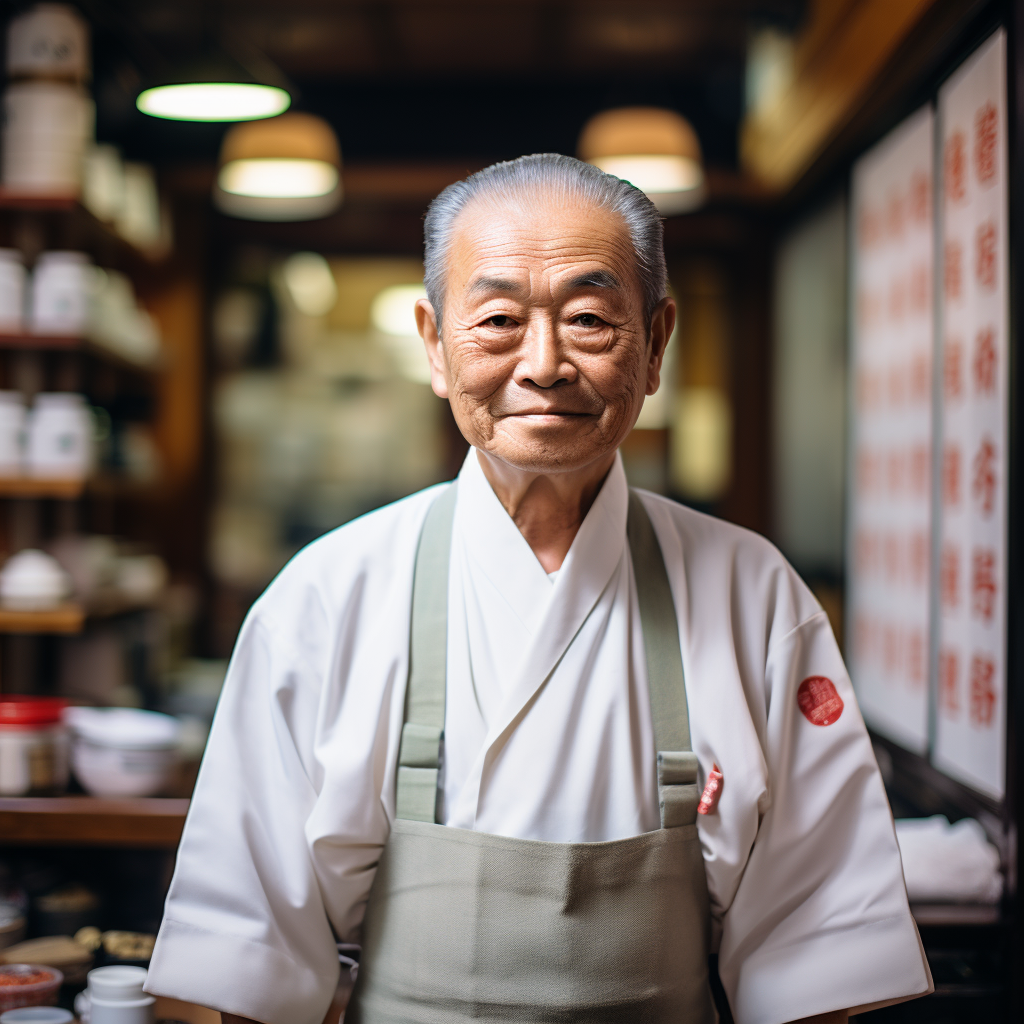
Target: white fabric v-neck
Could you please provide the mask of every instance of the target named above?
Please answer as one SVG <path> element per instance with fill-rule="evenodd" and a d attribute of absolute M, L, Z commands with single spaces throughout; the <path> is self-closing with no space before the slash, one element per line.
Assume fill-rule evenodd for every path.
<path fill-rule="evenodd" d="M 456 600 L 449 602 L 452 621 L 465 622 L 464 638 L 467 644 L 471 682 L 486 727 L 490 726 L 511 689 L 523 659 L 539 629 L 552 593 L 552 585 L 536 556 L 500 502 L 483 473 L 475 450 L 471 450 L 460 473 L 457 518 L 454 528 L 450 577 Z"/>
<path fill-rule="evenodd" d="M 658 827 L 653 746 L 642 641 L 624 535 L 629 490 L 618 458 L 558 572 L 550 578 L 500 503 L 471 450 L 460 474 L 449 582 L 448 672 L 444 777 L 444 821 L 451 826 L 556 841 L 620 839 Z M 541 781 L 535 770 L 538 749 L 558 768 Z M 568 732 L 554 724 L 577 717 L 580 727 Z M 506 798 L 510 787 L 519 794 L 512 807 Z"/>

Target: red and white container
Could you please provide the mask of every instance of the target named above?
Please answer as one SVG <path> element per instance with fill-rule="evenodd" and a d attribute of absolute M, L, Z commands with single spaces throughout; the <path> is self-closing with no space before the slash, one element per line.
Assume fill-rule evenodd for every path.
<path fill-rule="evenodd" d="M 69 776 L 69 738 L 63 719 L 66 702 L 60 698 L 6 695 L 0 697 L 0 796 L 53 795 L 65 791 Z"/>

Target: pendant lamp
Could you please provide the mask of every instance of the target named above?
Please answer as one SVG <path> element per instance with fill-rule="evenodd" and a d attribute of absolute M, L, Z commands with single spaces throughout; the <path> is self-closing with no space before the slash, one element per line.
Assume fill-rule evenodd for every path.
<path fill-rule="evenodd" d="M 594 116 L 585 125 L 578 141 L 578 156 L 610 174 L 628 181 L 646 194 L 662 214 L 671 215 L 691 210 L 702 204 L 705 194 L 705 181 L 699 141 L 690 123 L 676 112 L 662 108 L 644 107 L 625 107 L 605 111 Z"/>
<path fill-rule="evenodd" d="M 328 122 L 309 114 L 292 112 L 274 118 L 235 125 L 228 131 L 223 140 L 218 177 L 214 190 L 214 202 L 221 211 L 235 217 L 267 221 L 307 220 L 326 216 L 337 208 L 342 198 L 341 155 L 336 137 Z"/>
<path fill-rule="evenodd" d="M 218 49 L 197 59 L 174 68 L 142 90 L 136 100 L 136 107 L 145 114 L 163 119 L 206 122 L 242 121 L 276 116 L 288 109 L 292 100 L 288 84 L 282 75 L 265 60 L 257 56 L 244 62 Z"/>

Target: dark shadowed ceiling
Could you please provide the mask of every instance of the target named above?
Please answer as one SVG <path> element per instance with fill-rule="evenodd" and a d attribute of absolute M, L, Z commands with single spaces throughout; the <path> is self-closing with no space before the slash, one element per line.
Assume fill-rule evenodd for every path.
<path fill-rule="evenodd" d="M 353 161 L 458 159 L 477 162 L 542 150 L 573 152 L 580 127 L 593 112 L 617 104 L 657 104 L 677 108 L 695 124 L 711 166 L 735 167 L 737 126 L 742 113 L 745 50 L 751 27 L 771 23 L 795 27 L 803 16 L 804 0 L 462 0 L 81 0 L 79 5 L 94 25 L 95 83 L 99 138 L 121 144 L 129 156 L 166 163 L 214 159 L 224 127 L 160 122 L 138 115 L 133 101 L 142 82 L 218 44 L 249 60 L 267 57 L 298 90 L 297 107 L 325 116 L 337 130 L 345 157 Z"/>

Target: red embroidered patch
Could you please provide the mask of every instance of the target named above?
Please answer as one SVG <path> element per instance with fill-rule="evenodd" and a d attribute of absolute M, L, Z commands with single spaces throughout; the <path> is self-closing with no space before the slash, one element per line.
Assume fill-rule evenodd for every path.
<path fill-rule="evenodd" d="M 844 704 L 833 683 L 829 678 L 822 676 L 812 676 L 805 679 L 799 686 L 797 698 L 800 709 L 809 722 L 818 726 L 827 726 L 838 720 L 844 708 Z"/>
<path fill-rule="evenodd" d="M 712 812 L 717 805 L 721 792 L 723 781 L 723 776 L 716 763 L 709 774 L 706 785 L 700 800 L 697 811 L 699 814 L 706 815 Z"/>

